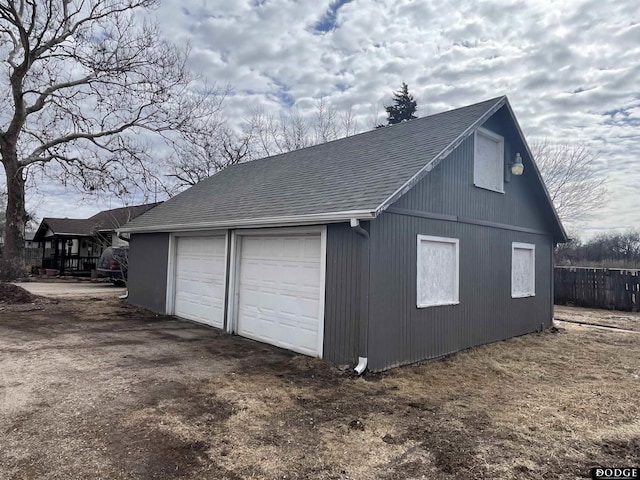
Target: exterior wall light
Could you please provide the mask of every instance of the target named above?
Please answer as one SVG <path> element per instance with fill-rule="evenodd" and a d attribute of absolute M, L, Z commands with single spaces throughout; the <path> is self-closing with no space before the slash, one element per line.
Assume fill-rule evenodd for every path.
<path fill-rule="evenodd" d="M 520 153 L 516 153 L 513 162 L 509 164 L 510 170 L 512 175 L 518 176 L 522 175 L 524 170 L 524 167 Z"/>

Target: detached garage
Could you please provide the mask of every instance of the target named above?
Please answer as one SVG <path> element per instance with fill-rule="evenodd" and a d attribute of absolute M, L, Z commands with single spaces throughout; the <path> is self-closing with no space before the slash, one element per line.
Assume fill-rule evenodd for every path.
<path fill-rule="evenodd" d="M 227 168 L 125 225 L 120 231 L 130 233 L 129 298 L 132 303 L 306 355 L 377 371 L 549 327 L 553 316 L 553 246 L 567 239 L 506 96 L 477 104 L 312 147 Z"/>

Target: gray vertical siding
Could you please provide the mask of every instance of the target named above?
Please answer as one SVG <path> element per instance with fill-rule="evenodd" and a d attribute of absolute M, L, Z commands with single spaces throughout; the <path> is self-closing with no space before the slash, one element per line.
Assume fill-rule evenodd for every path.
<path fill-rule="evenodd" d="M 360 307 L 359 296 L 361 265 L 361 249 L 364 245 L 364 239 L 356 234 L 348 223 L 327 225 L 327 241 L 324 343 L 323 358 L 331 362 L 339 364 L 353 364 L 357 359 L 359 352 L 359 337 L 360 333 L 359 324 Z"/>
<path fill-rule="evenodd" d="M 474 137 L 467 139 L 411 190 L 397 201 L 389 210 L 371 223 L 370 295 L 369 340 L 368 346 L 369 368 L 374 371 L 444 355 L 477 345 L 531 332 L 550 325 L 553 313 L 553 289 L 552 262 L 554 219 L 543 191 L 537 183 L 530 161 L 510 122 L 502 109 L 483 126 L 505 137 L 505 162 L 519 152 L 526 158 L 524 176 L 509 178 L 503 194 L 475 187 L 473 183 Z M 459 305 L 416 308 L 417 234 L 459 238 L 460 266 Z M 536 244 L 536 297 L 511 299 L 511 251 L 512 241 Z M 422 218 L 419 214 L 439 214 L 450 219 Z M 473 224 L 474 221 L 491 222 L 494 226 Z M 528 232 L 510 230 L 512 225 Z"/>
<path fill-rule="evenodd" d="M 168 259 L 169 233 L 152 233 L 148 234 L 132 234 L 130 242 L 128 282 L 129 295 L 128 299 L 131 303 L 148 309 L 158 313 L 165 313 L 166 301 Z"/>
<path fill-rule="evenodd" d="M 473 136 L 466 140 L 411 190 L 396 202 L 393 207 L 441 214 L 445 214 L 537 229 L 552 232 L 551 223 L 554 219 L 547 212 L 547 203 L 541 190 L 535 187 L 531 172 L 526 169 L 524 175 L 511 178 L 510 182 L 505 182 L 505 193 L 503 194 L 475 187 L 473 183 L 473 151 L 474 147 Z M 510 159 L 518 150 L 505 145 L 505 156 Z M 491 129 L 500 133 L 499 129 Z"/>
<path fill-rule="evenodd" d="M 371 224 L 371 282 L 369 344 L 369 368 L 374 371 L 444 355 L 476 345 L 487 343 L 539 330 L 542 323 L 546 327 L 551 325 L 552 279 L 550 274 L 552 239 L 548 236 L 516 232 L 494 228 L 392 214 L 384 214 Z M 459 305 L 416 308 L 417 245 L 416 240 L 418 234 L 460 238 L 460 266 Z M 526 242 L 536 244 L 536 297 L 511 299 L 511 242 Z"/>

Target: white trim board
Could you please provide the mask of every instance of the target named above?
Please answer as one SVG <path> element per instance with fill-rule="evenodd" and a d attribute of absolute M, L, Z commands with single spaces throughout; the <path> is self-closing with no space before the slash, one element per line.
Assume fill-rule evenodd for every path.
<path fill-rule="evenodd" d="M 174 234 L 169 234 L 168 249 L 167 280 L 165 308 L 165 315 L 173 315 L 174 310 L 175 292 L 176 244 L 176 240 Z"/>
<path fill-rule="evenodd" d="M 238 236 L 235 230 L 231 230 L 230 252 L 228 281 L 227 300 L 226 325 L 226 331 L 231 334 L 236 332 L 236 320 L 238 301 L 238 278 L 240 249 L 241 247 Z"/>
<path fill-rule="evenodd" d="M 424 308 L 449 305 L 459 305 L 459 283 L 460 278 L 459 269 L 459 254 L 460 250 L 458 238 L 434 236 L 421 234 L 417 234 L 416 269 L 416 308 Z M 434 303 L 428 303 L 420 302 L 422 294 L 420 277 L 421 261 L 421 244 L 425 241 L 435 243 L 439 243 L 453 245 L 455 249 L 454 259 L 453 286 L 452 299 L 447 301 L 438 301 Z"/>
<path fill-rule="evenodd" d="M 535 275 L 536 265 L 535 244 L 516 242 L 512 242 L 512 246 L 511 251 L 512 255 L 511 262 L 511 298 L 517 299 L 518 298 L 527 298 L 536 296 L 535 289 Z M 531 276 L 531 284 L 534 291 L 530 293 L 514 293 L 514 263 L 515 251 L 516 249 L 523 250 L 530 250 L 532 255 Z"/>
<path fill-rule="evenodd" d="M 323 225 L 320 235 L 321 235 L 320 282 L 319 313 L 318 340 L 318 354 L 319 358 L 323 358 L 324 348 L 324 337 L 325 315 L 326 283 L 326 269 L 327 247 L 327 227 Z"/>
<path fill-rule="evenodd" d="M 315 214 L 262 218 L 252 218 L 235 221 L 202 222 L 195 224 L 179 224 L 157 225 L 142 227 L 123 227 L 115 230 L 119 233 L 142 233 L 165 232 L 180 232 L 235 229 L 270 228 L 281 227 L 314 226 L 335 223 L 347 222 L 351 219 L 369 220 L 377 217 L 374 210 L 355 210 L 349 211 Z"/>
<path fill-rule="evenodd" d="M 505 179 L 505 159 L 504 155 L 505 147 L 505 141 L 503 136 L 480 126 L 474 133 L 473 160 L 473 178 L 474 186 L 490 191 L 503 194 L 505 193 L 504 187 Z M 498 167 L 497 172 L 500 185 L 498 188 L 487 184 L 483 184 L 483 180 L 480 176 L 488 171 L 487 167 L 479 164 L 480 155 L 479 154 L 479 142 L 478 137 L 483 137 L 496 144 L 497 148 L 497 158 L 493 159 L 498 163 L 494 166 Z"/>

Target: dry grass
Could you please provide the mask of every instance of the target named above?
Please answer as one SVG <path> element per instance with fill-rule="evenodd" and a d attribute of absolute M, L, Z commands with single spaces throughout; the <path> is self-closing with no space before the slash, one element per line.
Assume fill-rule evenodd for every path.
<path fill-rule="evenodd" d="M 588 478 L 589 468 L 596 465 L 640 465 L 640 335 L 571 325 L 555 333 L 534 334 L 481 347 L 440 360 L 361 378 L 340 372 L 325 363 L 238 338 L 153 315 L 114 301 L 72 301 L 0 310 L 0 434 L 0 478 L 84 478 L 125 479 L 170 478 L 227 479 L 361 479 Z M 197 339 L 186 339 L 170 334 L 181 329 L 202 332 Z M 599 322 L 612 312 L 589 312 Z"/>
<path fill-rule="evenodd" d="M 587 324 L 600 325 L 640 332 L 640 313 L 636 312 L 612 311 L 577 307 L 563 306 L 555 306 L 555 319 L 560 321 L 581 322 Z"/>

